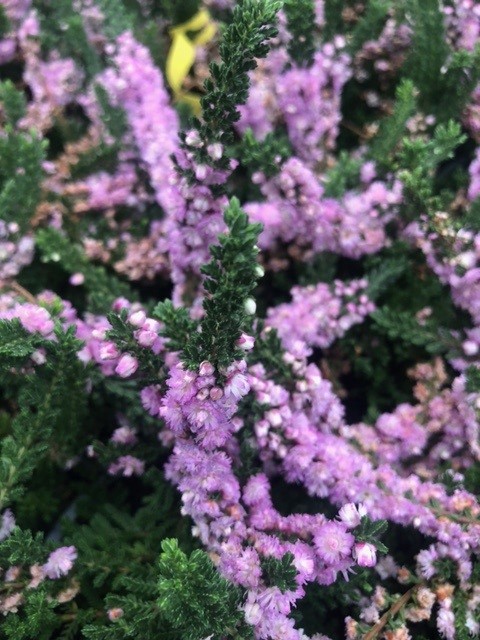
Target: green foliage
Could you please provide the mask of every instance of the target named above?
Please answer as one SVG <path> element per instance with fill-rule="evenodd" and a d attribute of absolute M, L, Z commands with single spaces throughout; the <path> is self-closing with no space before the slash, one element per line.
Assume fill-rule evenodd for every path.
<path fill-rule="evenodd" d="M 208 636 L 212 636 L 212 640 L 219 640 L 226 637 L 233 638 L 252 638 L 252 634 L 243 621 L 243 615 L 239 608 L 242 597 L 241 590 L 220 576 L 207 554 L 199 550 L 194 551 L 189 557 L 179 549 L 177 541 L 172 538 L 162 541 L 162 553 L 159 560 L 158 605 L 164 617 L 181 636 L 190 640 L 202 640 Z"/>
<path fill-rule="evenodd" d="M 244 305 L 255 288 L 258 271 L 256 260 L 258 253 L 256 242 L 261 227 L 257 224 L 250 224 L 237 199 L 233 198 L 225 211 L 224 218 L 229 230 L 228 234 L 220 236 L 218 245 L 212 246 L 210 250 L 212 260 L 201 269 L 205 276 L 204 287 L 206 294 L 203 306 L 205 315 L 201 322 L 200 331 L 194 331 L 195 325 L 189 318 L 186 309 L 175 309 L 169 301 L 157 305 L 155 312 L 165 325 L 164 334 L 182 353 L 182 359 L 189 368 L 196 369 L 202 361 L 207 360 L 216 367 L 227 367 L 233 360 L 241 357 L 242 353 L 235 344 L 247 322 L 248 314 Z"/>
<path fill-rule="evenodd" d="M 184 640 L 175 631 L 163 615 L 157 603 L 159 574 L 156 565 L 161 549 L 161 542 L 165 537 L 174 535 L 180 538 L 184 547 L 191 550 L 190 526 L 187 521 L 178 519 L 178 502 L 174 488 L 165 480 L 162 473 L 151 469 L 142 479 L 142 489 L 145 493 L 141 506 L 133 513 L 127 509 L 108 504 L 98 509 L 88 524 L 79 527 L 72 523 L 66 523 L 67 532 L 78 549 L 82 561 L 77 567 L 77 573 L 82 585 L 82 591 L 96 608 L 99 599 L 105 598 L 105 608 L 121 608 L 124 614 L 113 623 L 109 623 L 105 615 L 100 617 L 94 608 L 91 618 L 82 630 L 84 637 L 94 640 L 123 640 L 128 637 L 137 640 Z M 79 510 L 84 515 L 96 504 L 96 497 L 92 495 L 91 501 L 80 501 Z"/>
<path fill-rule="evenodd" d="M 436 574 L 441 581 L 450 582 L 454 582 L 456 577 L 457 571 L 457 567 L 456 562 L 451 558 L 446 557 L 435 560 L 433 564 L 436 570 Z"/>
<path fill-rule="evenodd" d="M 165 325 L 162 331 L 162 335 L 168 338 L 168 348 L 174 351 L 181 351 L 190 340 L 199 327 L 190 317 L 186 308 L 175 308 L 170 300 L 165 300 L 156 306 L 154 312 L 155 316 Z"/>
<path fill-rule="evenodd" d="M 391 4 L 391 0 L 370 0 L 366 4 L 366 10 L 362 17 L 355 26 L 350 37 L 349 48 L 352 53 L 356 52 L 369 40 L 376 40 L 379 36 L 386 20 Z"/>
<path fill-rule="evenodd" d="M 361 161 L 344 151 L 339 154 L 336 163 L 333 168 L 326 172 L 325 181 L 325 196 L 328 197 L 338 198 L 342 197 L 347 190 L 357 186 L 360 172 Z"/>
<path fill-rule="evenodd" d="M 262 576 L 264 581 L 267 586 L 277 586 L 283 594 L 289 590 L 295 590 L 297 587 L 296 579 L 297 571 L 293 563 L 294 557 L 291 553 L 287 552 L 279 559 L 272 557 L 264 557 L 261 561 Z"/>
<path fill-rule="evenodd" d="M 2 623 L 2 632 L 7 640 L 48 640 L 52 637 L 52 633 L 61 623 L 60 619 L 53 610 L 57 604 L 49 595 L 46 585 L 40 585 L 37 589 L 25 590 L 25 601 L 22 607 L 20 615 L 8 615 Z"/>
<path fill-rule="evenodd" d="M 41 192 L 41 181 L 43 176 L 42 163 L 45 158 L 46 142 L 39 139 L 35 133 L 16 133 L 9 124 L 0 138 L 0 206 L 1 218 L 6 221 L 18 223 L 21 230 L 25 231 L 39 201 Z"/>
<path fill-rule="evenodd" d="M 24 116 L 26 109 L 26 102 L 24 93 L 16 89 L 11 80 L 6 80 L 0 83 L 0 94 L 1 110 L 7 124 L 14 126 L 20 118 Z"/>
<path fill-rule="evenodd" d="M 207 360 L 217 367 L 227 366 L 242 354 L 235 344 L 247 322 L 248 314 L 245 307 L 248 298 L 254 290 L 258 276 L 257 261 L 258 250 L 256 243 L 261 227 L 257 224 L 250 224 L 247 215 L 241 210 L 239 201 L 234 197 L 225 211 L 224 218 L 229 230 L 228 234 L 220 236 L 218 245 L 212 246 L 210 250 L 212 260 L 201 269 L 205 277 L 204 286 L 206 294 L 203 306 L 205 315 L 201 323 L 201 331 L 193 336 L 191 342 L 185 345 L 183 353 L 187 365 L 196 368 L 202 361 Z"/>
<path fill-rule="evenodd" d="M 96 84 L 94 88 L 95 94 L 101 109 L 102 115 L 101 113 L 102 120 L 109 134 L 116 140 L 118 140 L 124 136 L 128 128 L 126 114 L 120 107 L 115 107 L 111 105 L 106 89 L 101 84 Z"/>
<path fill-rule="evenodd" d="M 254 173 L 260 171 L 268 178 L 272 177 L 280 171 L 282 163 L 292 154 L 288 140 L 285 135 L 274 133 L 268 133 L 262 141 L 257 140 L 254 136 L 252 131 L 249 128 L 245 133 L 240 146 L 239 151 L 240 160 L 243 165 L 247 167 L 250 173 Z"/>
<path fill-rule="evenodd" d="M 285 0 L 283 7 L 287 20 L 287 25 L 291 38 L 288 44 L 288 52 L 293 62 L 299 66 L 311 64 L 315 50 L 315 44 L 314 40 L 315 32 L 315 10 L 313 0 Z"/>
<path fill-rule="evenodd" d="M 372 318 L 379 329 L 387 334 L 391 339 L 398 340 L 408 344 L 424 347 L 429 353 L 439 353 L 445 350 L 446 346 L 441 341 L 440 337 L 433 327 L 428 323 L 421 325 L 411 313 L 407 311 L 393 310 L 386 305 L 372 313 Z"/>
<path fill-rule="evenodd" d="M 357 540 L 367 542 L 374 545 L 381 553 L 387 553 L 388 549 L 379 539 L 386 531 L 388 527 L 388 524 L 386 520 L 371 521 L 367 516 L 363 516 L 359 526 L 355 530 L 355 537 Z"/>
<path fill-rule="evenodd" d="M 101 10 L 104 17 L 103 31 L 107 38 L 114 39 L 126 31 L 133 31 L 134 23 L 134 14 L 128 11 L 123 2 L 116 0 L 98 0 L 98 5 Z"/>
<path fill-rule="evenodd" d="M 324 5 L 324 11 L 325 25 L 323 33 L 323 38 L 325 42 L 331 41 L 335 34 L 342 32 L 343 28 L 342 12 L 345 6 L 345 0 L 325 0 Z"/>
<path fill-rule="evenodd" d="M 71 176 L 73 180 L 79 180 L 84 179 L 91 174 L 101 170 L 112 174 L 118 165 L 118 154 L 119 148 L 117 144 L 113 144 L 109 145 L 104 142 L 100 142 L 100 144 L 79 156 L 78 162 L 71 167 Z"/>
<path fill-rule="evenodd" d="M 442 98 L 438 105 L 434 102 L 432 110 L 437 117 L 438 121 L 444 122 L 452 118 L 458 118 L 468 101 L 472 92 L 477 85 L 480 78 L 480 46 L 477 45 L 474 51 L 470 52 L 463 50 L 456 51 L 451 53 L 447 61 L 445 69 L 441 79 Z"/>
<path fill-rule="evenodd" d="M 405 72 L 416 87 L 421 89 L 423 100 L 430 105 L 434 105 L 439 93 L 438 84 L 442 75 L 441 71 L 449 52 L 445 36 L 444 17 L 438 0 L 404 0 L 405 11 L 413 30 L 413 35 L 410 54 L 405 64 Z"/>
<path fill-rule="evenodd" d="M 368 284 L 367 293 L 370 299 L 374 301 L 378 299 L 382 294 L 390 289 L 407 270 L 409 266 L 407 258 L 402 255 L 397 255 L 393 257 L 373 256 L 370 261 L 371 267 L 367 274 Z"/>
<path fill-rule="evenodd" d="M 284 384 L 287 388 L 292 384 L 294 377 L 291 367 L 284 361 L 283 356 L 284 351 L 276 329 L 270 329 L 266 332 L 262 332 L 264 323 L 259 321 L 256 331 L 255 345 L 250 357 L 253 362 L 260 362 L 265 366 L 269 373 L 279 384 Z"/>
<path fill-rule="evenodd" d="M 466 374 L 467 380 L 466 384 L 466 388 L 469 393 L 480 393 L 480 368 L 473 366 L 467 367 Z"/>
<path fill-rule="evenodd" d="M 10 24 L 8 18 L 6 14 L 5 9 L 1 4 L 0 6 L 0 38 L 3 38 L 8 32 L 10 28 Z"/>
<path fill-rule="evenodd" d="M 460 589 L 456 589 L 453 600 L 453 610 L 455 618 L 454 620 L 455 630 L 455 636 L 456 640 L 471 640 L 472 635 L 466 623 L 467 622 L 468 600 L 465 593 Z"/>
<path fill-rule="evenodd" d="M 10 321 L 0 320 L 0 353 L 1 369 L 6 372 L 12 367 L 22 365 L 33 352 L 38 348 L 44 345 L 45 341 L 37 334 L 30 334 L 23 328 L 18 319 L 14 319 Z"/>
<path fill-rule="evenodd" d="M 405 64 L 405 73 L 420 91 L 419 102 L 422 109 L 435 115 L 438 122 L 444 122 L 451 118 L 458 118 L 480 76 L 480 51 L 479 47 L 472 53 L 464 50 L 452 51 L 447 43 L 442 8 L 438 0 L 405 0 L 405 12 L 413 28 L 413 36 L 411 52 Z"/>
<path fill-rule="evenodd" d="M 33 7 L 37 9 L 41 27 L 40 32 L 42 47 L 45 51 L 58 50 L 62 57 L 73 57 L 79 66 L 83 68 L 88 80 L 101 71 L 100 57 L 90 44 L 86 35 L 82 17 L 72 5 L 72 0 L 56 0 L 52 2 L 48 0 L 34 0 Z"/>
<path fill-rule="evenodd" d="M 194 16 L 200 8 L 200 0 L 183 0 L 182 2 L 178 2 L 175 0 L 154 0 L 153 5 L 154 3 L 153 11 L 163 16 L 175 26 L 176 25 L 185 22 Z"/>
<path fill-rule="evenodd" d="M 416 91 L 413 83 L 409 80 L 402 80 L 398 86 L 396 92 L 396 98 L 394 108 L 392 115 L 382 120 L 377 135 L 374 140 L 370 150 L 370 154 L 375 161 L 382 165 L 388 164 L 392 154 L 397 147 L 405 133 L 406 124 L 408 120 L 413 114 L 416 108 Z"/>
<path fill-rule="evenodd" d="M 35 467 L 47 452 L 54 437 L 56 450 L 50 453 L 60 461 L 71 441 L 75 442 L 85 417 L 86 405 L 85 387 L 86 379 L 84 366 L 76 356 L 81 344 L 74 336 L 75 331 L 73 327 L 64 332 L 60 327 L 55 330 L 56 341 L 45 341 L 46 363 L 36 368 L 35 373 L 27 375 L 19 393 L 18 402 L 19 409 L 11 423 L 11 434 L 2 440 L 0 452 L 0 509 L 6 505 L 17 500 L 22 494 L 24 489 L 23 485 L 32 473 Z"/>
<path fill-rule="evenodd" d="M 256 59 L 265 57 L 268 51 L 267 41 L 276 35 L 275 18 L 281 4 L 278 0 L 244 0 L 234 8 L 231 22 L 225 29 L 219 49 L 221 63 L 212 62 L 210 66 L 210 76 L 204 83 L 205 94 L 201 99 L 203 121 L 197 123 L 201 139 L 210 143 L 218 142 L 226 146 L 234 140 L 233 124 L 241 117 L 236 107 L 247 102 L 249 83 L 248 72 L 256 67 Z M 212 161 L 205 148 L 198 151 L 198 160 L 212 165 Z M 224 168 L 228 167 L 228 159 L 224 157 L 218 161 L 218 166 Z"/>
<path fill-rule="evenodd" d="M 59 264 L 66 272 L 71 274 L 79 272 L 83 274 L 85 279 L 84 285 L 88 293 L 88 309 L 94 313 L 104 313 L 110 310 L 113 301 L 119 297 L 126 297 L 130 300 L 135 299 L 135 295 L 127 284 L 118 279 L 115 275 L 109 273 L 104 267 L 93 265 L 87 258 L 80 247 L 74 244 L 58 231 L 52 228 L 47 228 L 38 230 L 36 238 L 37 246 L 44 262 L 51 262 Z"/>
<path fill-rule="evenodd" d="M 107 333 L 108 338 L 114 342 L 122 352 L 127 352 L 136 357 L 142 365 L 142 371 L 151 377 L 153 382 L 158 382 L 158 370 L 159 368 L 158 357 L 149 349 L 142 348 L 134 338 L 133 335 L 134 328 L 128 323 L 126 310 L 122 310 L 119 314 L 113 313 L 109 313 L 107 317 L 112 327 Z"/>
<path fill-rule="evenodd" d="M 43 533 L 32 534 L 29 530 L 22 530 L 17 526 L 10 535 L 0 543 L 0 565 L 2 568 L 10 566 L 21 565 L 32 563 L 40 563 L 45 558 Z"/>
<path fill-rule="evenodd" d="M 453 157 L 455 150 L 465 139 L 459 124 L 450 120 L 446 125 L 440 125 L 436 127 L 433 137 L 429 139 L 404 139 L 399 154 L 398 165 L 400 169 L 399 176 L 402 180 L 404 187 L 403 193 L 405 202 L 404 207 L 407 218 L 416 217 L 419 210 L 433 213 L 442 208 L 442 198 L 435 193 L 435 170 L 443 162 Z"/>
<path fill-rule="evenodd" d="M 469 208 L 465 214 L 461 225 L 475 232 L 478 233 L 480 232 L 480 198 L 478 198 L 470 204 Z"/>

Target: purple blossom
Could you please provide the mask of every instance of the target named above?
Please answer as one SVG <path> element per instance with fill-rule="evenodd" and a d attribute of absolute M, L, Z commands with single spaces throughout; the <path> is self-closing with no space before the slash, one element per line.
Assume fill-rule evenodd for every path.
<path fill-rule="evenodd" d="M 54 323 L 47 309 L 35 305 L 30 303 L 26 303 L 18 307 L 18 317 L 22 325 L 29 333 L 33 333 L 37 332 L 44 336 L 49 336 L 53 331 L 54 327 Z"/>
<path fill-rule="evenodd" d="M 3 513 L 1 517 L 0 526 L 0 541 L 6 539 L 12 532 L 15 526 L 15 517 L 10 509 L 6 509 Z"/>
<path fill-rule="evenodd" d="M 144 471 L 145 463 L 136 457 L 129 455 L 119 457 L 119 458 L 109 466 L 108 471 L 109 475 L 117 475 L 121 474 L 125 477 L 130 477 L 135 475 L 139 476 L 143 475 Z"/>
<path fill-rule="evenodd" d="M 347 532 L 344 526 L 333 521 L 322 526 L 314 536 L 315 547 L 319 556 L 328 564 L 334 565 L 346 557 L 351 554 L 354 541 L 353 535 Z"/>
<path fill-rule="evenodd" d="M 376 562 L 376 550 L 375 546 L 369 543 L 363 542 L 359 542 L 355 544 L 353 552 L 353 556 L 359 566 L 364 567 L 371 567 L 375 566 Z"/>
<path fill-rule="evenodd" d="M 339 511 L 339 517 L 342 522 L 349 528 L 354 528 L 360 524 L 361 518 L 367 515 L 367 512 L 364 506 L 360 504 L 358 507 L 352 503 L 346 503 Z"/>
<path fill-rule="evenodd" d="M 67 547 L 61 547 L 52 552 L 49 556 L 47 561 L 43 566 L 43 571 L 46 576 L 51 579 L 58 579 L 68 573 L 72 568 L 77 557 L 77 549 L 73 546 L 69 546 Z"/>
<path fill-rule="evenodd" d="M 134 445 L 137 441 L 135 430 L 128 426 L 123 426 L 116 429 L 112 435 L 110 439 L 112 443 L 120 445 L 130 446 Z"/>
<path fill-rule="evenodd" d="M 133 356 L 127 353 L 122 355 L 119 360 L 115 368 L 115 371 L 120 377 L 125 378 L 129 377 L 137 371 L 138 367 L 138 360 Z"/>

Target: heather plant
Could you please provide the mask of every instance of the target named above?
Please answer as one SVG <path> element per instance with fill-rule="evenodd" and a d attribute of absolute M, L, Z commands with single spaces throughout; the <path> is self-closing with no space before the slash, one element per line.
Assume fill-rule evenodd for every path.
<path fill-rule="evenodd" d="M 480 11 L 474 0 L 363 0 L 187 0 L 0 0 L 0 640 L 341 640 L 464 640 L 480 636 Z"/>

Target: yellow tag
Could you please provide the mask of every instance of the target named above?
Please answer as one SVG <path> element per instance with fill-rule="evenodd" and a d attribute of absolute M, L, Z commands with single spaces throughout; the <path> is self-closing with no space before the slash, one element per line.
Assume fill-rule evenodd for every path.
<path fill-rule="evenodd" d="M 182 85 L 194 62 L 196 46 L 205 44 L 212 40 L 216 32 L 216 27 L 207 11 L 203 8 L 189 20 L 170 29 L 172 43 L 166 60 L 166 73 L 167 79 L 174 93 L 176 99 L 185 102 L 190 105 L 196 115 L 200 115 L 200 98 L 191 92 L 182 91 Z M 188 32 L 196 32 L 192 37 L 186 36 Z"/>
<path fill-rule="evenodd" d="M 184 80 L 188 74 L 195 60 L 195 45 L 182 32 L 178 32 L 173 36 L 173 40 L 169 52 L 166 63 L 166 76 L 176 96 L 180 91 Z"/>

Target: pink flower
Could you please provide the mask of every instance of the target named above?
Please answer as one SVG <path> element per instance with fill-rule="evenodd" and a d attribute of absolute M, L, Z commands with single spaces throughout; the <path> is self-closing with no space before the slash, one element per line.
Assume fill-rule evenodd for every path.
<path fill-rule="evenodd" d="M 137 474 L 138 476 L 143 475 L 145 463 L 134 456 L 126 455 L 127 456 L 122 456 L 116 461 L 109 466 L 108 473 L 111 475 L 116 475 L 120 473 L 125 477 L 130 477 Z"/>
<path fill-rule="evenodd" d="M 138 368 L 138 360 L 131 355 L 127 353 L 122 356 L 119 361 L 115 369 L 115 371 L 120 377 L 125 378 L 129 377 L 135 373 Z"/>
<path fill-rule="evenodd" d="M 140 346 L 147 348 L 152 347 L 152 346 L 158 338 L 158 334 L 155 332 L 142 329 L 134 333 L 135 337 Z"/>
<path fill-rule="evenodd" d="M 67 574 L 72 568 L 77 556 L 77 552 L 75 546 L 71 546 L 67 547 L 60 547 L 51 553 L 47 561 L 43 566 L 43 571 L 46 576 L 51 579 L 57 579 Z"/>
<path fill-rule="evenodd" d="M 112 608 L 107 611 L 107 615 L 110 621 L 115 621 L 122 617 L 124 613 L 123 609 L 116 607 L 118 608 Z"/>
<path fill-rule="evenodd" d="M 359 525 L 363 516 L 367 515 L 366 508 L 362 505 L 357 506 L 352 503 L 348 503 L 342 507 L 339 511 L 339 516 L 341 521 L 349 528 L 353 528 Z"/>
<path fill-rule="evenodd" d="M 10 509 L 6 509 L 2 515 L 0 521 L 0 542 L 6 538 L 10 535 L 13 530 L 15 526 L 15 517 Z"/>
<path fill-rule="evenodd" d="M 376 563 L 376 548 L 372 544 L 364 542 L 360 542 L 355 544 L 354 548 L 353 555 L 359 566 L 366 567 L 373 567 Z"/>
<path fill-rule="evenodd" d="M 240 373 L 237 373 L 230 378 L 229 378 L 225 387 L 225 396 L 232 396 L 236 399 L 239 399 L 247 394 L 250 388 L 248 381 L 246 376 Z"/>
<path fill-rule="evenodd" d="M 259 623 L 262 618 L 262 610 L 257 602 L 247 602 L 244 609 L 246 622 L 251 625 L 255 625 Z"/>
<path fill-rule="evenodd" d="M 253 349 L 255 342 L 255 338 L 244 333 L 242 333 L 240 337 L 236 342 L 237 346 L 246 351 Z"/>
<path fill-rule="evenodd" d="M 85 280 L 85 278 L 84 274 L 83 274 L 79 272 L 72 274 L 72 275 L 69 280 L 69 281 L 72 286 L 79 286 L 83 284 Z"/>
<path fill-rule="evenodd" d="M 343 524 L 332 522 L 328 522 L 319 527 L 319 531 L 314 536 L 314 543 L 318 554 L 327 564 L 335 564 L 350 554 L 354 541 L 354 536 L 346 531 Z"/>
<path fill-rule="evenodd" d="M 140 395 L 143 408 L 147 411 L 153 416 L 157 416 L 159 413 L 161 400 L 160 389 L 157 385 L 152 385 L 142 389 Z"/>
<path fill-rule="evenodd" d="M 146 315 L 142 309 L 131 314 L 128 320 L 130 324 L 134 326 L 139 328 L 143 326 L 146 320 Z"/>
<path fill-rule="evenodd" d="M 137 438 L 134 431 L 131 427 L 123 426 L 116 429 L 112 435 L 111 440 L 112 443 L 117 444 L 130 446 L 133 445 L 137 442 Z"/>
<path fill-rule="evenodd" d="M 445 601 L 441 606 L 440 610 L 437 617 L 437 627 L 440 634 L 448 640 L 454 640 L 455 636 L 455 617 L 453 611 L 449 607 L 444 605 Z M 449 604 L 448 599 L 447 600 L 447 604 Z"/>
<path fill-rule="evenodd" d="M 199 366 L 199 372 L 201 376 L 210 376 L 214 374 L 215 370 L 212 364 L 207 361 L 202 361 Z"/>
<path fill-rule="evenodd" d="M 119 356 L 119 352 L 116 346 L 113 342 L 106 342 L 100 346 L 99 355 L 101 361 L 107 360 L 114 359 Z"/>
<path fill-rule="evenodd" d="M 20 321 L 22 325 L 28 332 L 32 333 L 37 332 L 44 336 L 51 334 L 54 328 L 54 323 L 51 318 L 50 314 L 45 308 L 36 306 L 32 304 L 25 304 L 20 307 L 18 312 Z"/>

